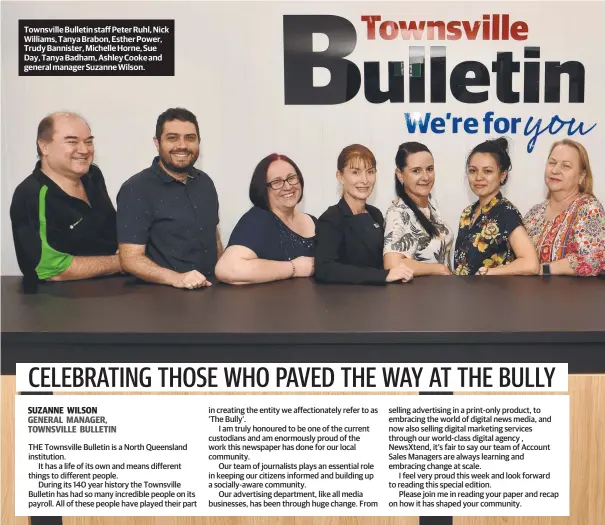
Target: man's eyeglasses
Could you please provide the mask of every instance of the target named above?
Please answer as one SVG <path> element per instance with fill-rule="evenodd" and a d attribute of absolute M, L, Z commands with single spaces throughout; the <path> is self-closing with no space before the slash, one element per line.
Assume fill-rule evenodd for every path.
<path fill-rule="evenodd" d="M 286 181 L 292 186 L 299 184 L 300 180 L 298 174 L 294 174 L 289 176 L 285 179 L 276 179 L 266 184 L 267 187 L 271 187 L 272 189 L 277 190 L 281 189 L 284 185 Z"/>

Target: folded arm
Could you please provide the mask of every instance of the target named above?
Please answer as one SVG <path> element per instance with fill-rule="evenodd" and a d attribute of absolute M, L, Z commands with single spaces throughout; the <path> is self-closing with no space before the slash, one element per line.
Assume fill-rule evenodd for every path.
<path fill-rule="evenodd" d="M 66 281 L 86 279 L 94 277 L 110 275 L 120 273 L 122 268 L 118 254 L 111 256 L 74 256 L 69 265 L 65 270 L 58 274 L 47 278 L 48 281 Z"/>
<path fill-rule="evenodd" d="M 296 270 L 294 261 L 275 261 L 263 259 L 259 259 L 254 251 L 244 246 L 238 245 L 232 245 L 227 248 L 218 262 L 215 271 L 217 278 L 221 281 L 235 285 L 262 283 L 280 280 L 288 279 L 296 275 Z"/>
<path fill-rule="evenodd" d="M 486 270 L 488 275 L 536 275 L 539 271 L 539 262 L 536 250 L 528 234 L 523 226 L 518 226 L 509 236 L 509 241 L 516 258 L 511 263 Z"/>
<path fill-rule="evenodd" d="M 572 226 L 572 239 L 567 245 L 567 255 L 563 259 L 550 263 L 550 273 L 557 275 L 590 276 L 596 276 L 605 271 L 605 213 L 601 204 L 594 199 L 585 205 L 579 207 L 575 222 Z"/>
<path fill-rule="evenodd" d="M 180 273 L 160 266 L 148 258 L 145 254 L 145 245 L 141 245 L 124 243 L 120 243 L 119 255 L 123 267 L 125 271 L 147 282 L 172 286 L 178 288 L 184 288 L 193 289 L 210 286 L 211 284 L 204 275 L 195 270 L 183 273 Z"/>
<path fill-rule="evenodd" d="M 402 264 L 404 264 L 412 270 L 415 276 L 430 275 L 451 275 L 450 271 L 445 265 L 438 263 L 432 263 L 417 261 L 402 254 L 394 252 L 384 254 L 384 268 L 390 270 Z"/>

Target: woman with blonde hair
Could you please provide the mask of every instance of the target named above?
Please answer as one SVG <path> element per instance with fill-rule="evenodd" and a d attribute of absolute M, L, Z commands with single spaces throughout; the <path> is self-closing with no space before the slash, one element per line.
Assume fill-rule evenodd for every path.
<path fill-rule="evenodd" d="M 564 139 L 553 143 L 549 154 L 544 176 L 548 191 L 547 200 L 531 208 L 524 219 L 528 233 L 537 250 L 541 267 L 540 275 L 556 274 L 561 275 L 596 276 L 605 272 L 605 214 L 603 206 L 593 194 L 593 177 L 587 152 L 583 145 L 570 139 Z"/>

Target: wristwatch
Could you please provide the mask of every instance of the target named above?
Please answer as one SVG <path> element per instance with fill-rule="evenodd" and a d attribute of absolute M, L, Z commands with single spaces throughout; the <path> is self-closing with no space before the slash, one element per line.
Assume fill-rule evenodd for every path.
<path fill-rule="evenodd" d="M 551 275 L 550 268 L 550 264 L 548 263 L 546 263 L 542 265 L 542 275 L 545 276 L 549 276 Z"/>

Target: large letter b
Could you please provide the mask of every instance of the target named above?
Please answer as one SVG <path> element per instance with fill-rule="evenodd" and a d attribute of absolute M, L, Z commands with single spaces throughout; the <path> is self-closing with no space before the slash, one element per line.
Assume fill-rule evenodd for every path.
<path fill-rule="evenodd" d="M 284 15 L 283 20 L 284 46 L 284 85 L 286 105 L 327 105 L 344 103 L 355 97 L 361 87 L 361 73 L 355 64 L 344 58 L 356 48 L 356 32 L 354 27 L 346 18 L 330 15 Z M 331 78 L 327 86 L 313 87 L 313 67 L 323 67 L 329 70 Z M 313 52 L 313 33 L 324 33 L 329 39 L 328 49 L 321 52 Z"/>

